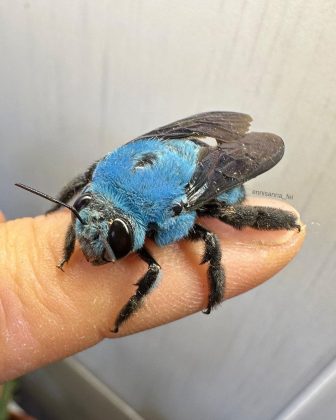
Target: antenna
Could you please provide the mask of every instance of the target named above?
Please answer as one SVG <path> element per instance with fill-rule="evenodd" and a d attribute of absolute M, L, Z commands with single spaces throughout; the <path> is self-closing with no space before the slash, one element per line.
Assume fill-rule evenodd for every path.
<path fill-rule="evenodd" d="M 50 201 L 65 207 L 69 209 L 80 222 L 84 225 L 85 223 L 81 217 L 78 212 L 74 207 L 60 201 L 59 200 L 39 191 L 33 188 L 20 183 L 15 183 L 15 186 L 19 187 L 34 194 L 44 198 Z"/>

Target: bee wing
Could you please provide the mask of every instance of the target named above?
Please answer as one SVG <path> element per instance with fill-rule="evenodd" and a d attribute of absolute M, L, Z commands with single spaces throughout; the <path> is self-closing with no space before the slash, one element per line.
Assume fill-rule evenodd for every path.
<path fill-rule="evenodd" d="M 164 126 L 138 137 L 133 141 L 149 138 L 155 138 L 166 141 L 170 139 L 193 140 L 201 145 L 197 166 L 194 174 L 186 188 L 187 201 L 186 208 L 191 210 L 199 208 L 216 198 L 222 193 L 255 177 L 273 167 L 282 158 L 284 151 L 284 144 L 281 138 L 273 134 L 267 133 L 247 133 L 252 119 L 249 115 L 240 113 L 215 111 L 206 113 L 197 114 Z M 217 147 L 213 147 L 203 142 L 207 138 L 216 139 Z"/>
<path fill-rule="evenodd" d="M 149 132 L 134 140 L 149 138 L 167 139 L 192 138 L 199 138 L 210 137 L 215 139 L 218 144 L 230 142 L 244 135 L 249 129 L 252 118 L 246 114 L 230 112 L 213 111 L 215 112 L 209 112 L 197 114 L 164 126 Z"/>
<path fill-rule="evenodd" d="M 199 162 L 195 172 L 186 189 L 188 209 L 196 209 L 213 200 L 222 193 L 251 179 L 270 169 L 281 160 L 284 152 L 284 144 L 281 138 L 271 133 L 256 133 L 252 132 L 230 143 L 223 144 L 216 148 L 208 149 L 206 154 Z"/>

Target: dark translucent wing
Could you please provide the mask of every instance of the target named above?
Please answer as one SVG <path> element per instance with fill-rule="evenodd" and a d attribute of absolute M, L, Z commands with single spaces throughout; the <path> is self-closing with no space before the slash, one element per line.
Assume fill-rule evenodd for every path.
<path fill-rule="evenodd" d="M 212 148 L 208 149 L 208 153 L 201 159 L 197 168 L 193 176 L 186 189 L 187 197 L 187 209 L 195 209 L 214 199 L 222 193 L 255 177 L 273 167 L 282 158 L 284 151 L 284 144 L 281 138 L 273 134 L 267 133 L 249 133 L 242 137 L 232 142 L 223 144 L 216 148 Z"/>
<path fill-rule="evenodd" d="M 164 126 L 143 135 L 136 139 L 135 140 L 150 138 L 168 139 L 191 138 L 213 137 L 218 143 L 223 143 L 230 142 L 242 136 L 248 131 L 252 118 L 246 114 L 230 112 L 213 111 L 215 112 L 200 113 Z"/>
<path fill-rule="evenodd" d="M 206 113 L 197 114 L 164 126 L 138 137 L 133 141 L 149 138 L 155 138 L 165 141 L 172 139 L 190 139 L 196 141 L 211 137 L 217 141 L 217 147 L 213 147 L 202 142 L 196 170 L 186 189 L 187 199 L 186 209 L 196 209 L 213 200 L 222 193 L 255 177 L 273 167 L 283 157 L 284 147 L 282 139 L 274 134 L 264 133 L 247 133 L 252 119 L 249 115 L 240 113 L 215 111 Z"/>

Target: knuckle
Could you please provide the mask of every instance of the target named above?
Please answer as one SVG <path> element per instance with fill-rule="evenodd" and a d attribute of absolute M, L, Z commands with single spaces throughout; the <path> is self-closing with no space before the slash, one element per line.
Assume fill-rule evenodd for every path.
<path fill-rule="evenodd" d="M 37 280 L 36 261 L 37 260 L 36 249 L 37 242 L 35 229 L 33 219 L 28 219 L 11 226 L 9 224 L 6 234 L 5 246 L 6 254 L 2 266 L 6 267 L 11 278 L 17 286 L 24 289 L 28 282 Z"/>
<path fill-rule="evenodd" d="M 1 333 L 0 342 L 1 365 L 3 365 L 0 370 L 0 380 L 7 377 L 1 375 L 14 375 L 17 368 L 16 363 L 19 358 L 24 357 L 24 353 L 28 349 L 32 350 L 36 347 L 37 343 L 33 333 L 27 301 L 27 297 L 30 297 L 31 287 L 31 280 L 35 281 L 34 271 L 30 270 L 30 262 L 27 250 L 23 253 L 22 250 L 23 244 L 20 240 L 19 231 L 16 226 L 22 227 L 22 223 L 18 222 L 8 222 L 0 227 L 0 323 Z M 24 271 L 22 266 L 26 266 Z"/>
<path fill-rule="evenodd" d="M 7 284 L 16 295 L 22 306 L 24 317 L 28 318 L 39 311 L 43 313 L 47 311 L 49 317 L 54 318 L 55 314 L 49 304 L 50 300 L 48 296 L 54 294 L 50 292 L 50 277 L 43 274 L 48 272 L 45 267 L 46 261 L 49 263 L 55 259 L 52 253 L 42 238 L 43 236 L 39 230 L 36 219 L 23 219 L 10 223 L 6 223 L 5 231 L 1 237 L 2 246 L 0 246 L 2 250 L 0 257 L 0 279 L 3 284 Z"/>

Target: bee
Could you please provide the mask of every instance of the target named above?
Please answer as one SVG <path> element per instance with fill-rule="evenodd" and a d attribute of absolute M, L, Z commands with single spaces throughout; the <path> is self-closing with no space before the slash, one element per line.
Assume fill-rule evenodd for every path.
<path fill-rule="evenodd" d="M 94 163 L 83 173 L 67 184 L 55 198 L 22 184 L 16 185 L 56 203 L 47 213 L 51 213 L 63 206 L 71 210 L 73 216 L 65 236 L 63 256 L 58 265 L 60 269 L 71 259 L 77 239 L 84 255 L 91 264 L 98 265 L 114 262 L 134 252 L 148 265 L 148 270 L 138 282 L 136 291 L 122 308 L 111 331 L 116 333 L 121 325 L 139 308 L 144 299 L 157 283 L 161 267 L 145 246 L 145 239 L 150 237 L 159 247 L 184 239 L 204 242 L 205 248 L 201 264 L 208 264 L 209 293 L 207 306 L 203 313 L 209 314 L 212 308 L 223 300 L 225 287 L 225 271 L 221 263 L 222 254 L 219 240 L 215 234 L 204 227 L 197 221 L 200 216 L 213 217 L 238 229 L 246 227 L 262 230 L 299 229 L 295 214 L 278 208 L 246 205 L 244 183 L 268 170 L 280 161 L 284 152 L 284 142 L 276 134 L 249 132 L 249 127 L 252 120 L 249 115 L 233 112 L 206 112 L 189 117 L 159 128 L 134 139 Z M 73 205 L 68 202 L 79 194 Z M 210 139 L 215 140 L 215 146 L 208 143 Z"/>

